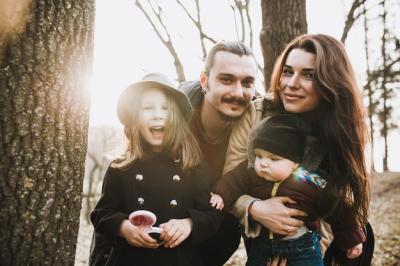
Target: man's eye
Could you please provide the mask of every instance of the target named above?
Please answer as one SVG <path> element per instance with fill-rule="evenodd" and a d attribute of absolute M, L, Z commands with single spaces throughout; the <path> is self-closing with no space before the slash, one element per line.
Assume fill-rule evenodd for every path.
<path fill-rule="evenodd" d="M 254 83 L 254 81 L 252 80 L 245 80 L 242 82 L 242 86 L 246 88 L 252 88 Z"/>
<path fill-rule="evenodd" d="M 230 84 L 231 83 L 231 79 L 229 78 L 220 78 L 221 82 L 224 84 Z"/>

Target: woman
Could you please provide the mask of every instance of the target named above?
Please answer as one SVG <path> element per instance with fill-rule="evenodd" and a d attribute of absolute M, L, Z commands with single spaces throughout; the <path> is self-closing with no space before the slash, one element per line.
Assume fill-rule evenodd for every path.
<path fill-rule="evenodd" d="M 263 117 L 267 117 L 275 113 L 298 113 L 313 125 L 313 132 L 308 141 L 308 149 L 305 155 L 304 160 L 310 169 L 320 169 L 324 171 L 336 181 L 339 191 L 338 202 L 344 202 L 337 207 L 336 211 L 355 218 L 358 222 L 357 227 L 362 228 L 367 222 L 367 213 L 369 202 L 369 177 L 364 155 L 368 136 L 364 109 L 360 92 L 356 82 L 354 73 L 343 44 L 332 37 L 321 34 L 314 35 L 309 34 L 298 37 L 288 44 L 276 62 L 272 75 L 270 91 L 271 95 L 255 101 L 232 132 L 224 173 L 232 169 L 240 162 L 246 159 L 247 153 L 247 140 L 251 127 L 255 126 Z M 288 208 L 284 204 L 292 203 L 291 198 L 276 198 L 260 201 L 248 196 L 242 196 L 236 203 L 236 215 L 241 218 L 242 223 L 245 227 L 245 232 L 249 237 L 258 232 L 260 227 L 255 221 L 263 225 L 276 234 L 289 235 L 294 235 L 299 227 L 303 225 L 301 221 L 291 217 L 307 215 L 300 211 Z M 335 221 L 339 226 L 333 229 L 336 235 L 340 234 L 340 221 Z M 348 258 L 352 258 L 355 254 L 344 254 Z"/>

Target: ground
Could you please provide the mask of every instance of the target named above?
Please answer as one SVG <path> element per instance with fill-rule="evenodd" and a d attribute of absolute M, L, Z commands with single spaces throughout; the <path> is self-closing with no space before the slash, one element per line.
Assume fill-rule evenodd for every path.
<path fill-rule="evenodd" d="M 373 260 L 373 264 L 377 266 L 386 265 L 400 265 L 400 213 L 398 209 L 400 206 L 400 172 L 394 173 L 384 173 L 375 175 L 372 187 L 372 196 L 369 220 L 375 232 L 376 241 L 375 246 L 375 250 Z M 82 211 L 75 262 L 75 266 L 81 266 L 88 265 L 88 256 L 92 233 L 92 226 L 87 224 L 83 217 Z M 246 260 L 246 253 L 242 244 L 226 265 L 227 266 L 235 266 L 244 265 Z"/>

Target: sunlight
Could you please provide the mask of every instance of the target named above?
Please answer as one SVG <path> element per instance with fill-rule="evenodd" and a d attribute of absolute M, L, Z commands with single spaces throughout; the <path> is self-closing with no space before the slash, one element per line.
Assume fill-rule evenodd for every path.
<path fill-rule="evenodd" d="M 161 72 L 174 79 L 176 75 L 172 59 L 169 53 L 160 41 L 149 24 L 131 0 L 120 0 L 116 1 L 98 0 L 96 10 L 94 57 L 94 63 L 91 81 L 91 99 L 90 126 L 111 125 L 115 127 L 121 127 L 116 114 L 116 103 L 120 92 L 130 84 L 138 80 L 147 72 Z M 174 32 L 172 37 L 176 40 L 178 51 L 182 54 L 181 58 L 185 67 L 186 80 L 197 79 L 202 68 L 201 51 L 198 41 L 197 32 L 189 20 L 183 16 L 181 10 L 174 10 L 174 17 L 172 21 L 168 21 L 172 27 L 180 28 L 179 32 Z M 316 0 L 309 0 L 307 4 L 307 16 L 310 33 L 318 33 L 322 32 L 339 38 L 344 24 L 345 12 L 342 2 L 332 3 L 322 3 Z M 221 39 L 236 39 L 236 31 L 227 32 L 226 28 L 232 28 L 232 12 L 223 1 L 204 1 L 202 10 L 207 12 L 207 23 L 203 27 L 214 36 L 218 36 Z M 353 64 L 358 67 L 355 70 L 359 78 L 363 76 L 365 61 L 364 51 L 359 48 L 363 33 L 360 29 L 355 27 L 347 40 L 346 45 Z M 400 147 L 400 141 L 399 130 L 395 130 L 391 137 L 389 168 L 400 172 L 400 151 L 394 147 Z M 261 62 L 261 50 L 259 46 L 258 35 L 260 28 L 261 14 L 252 14 L 252 19 L 254 23 L 254 52 Z M 381 162 L 381 153 L 375 155 L 375 162 L 378 170 L 382 169 Z M 250 4 L 255 6 L 260 5 L 259 0 Z M 380 150 L 381 144 L 377 143 L 375 149 Z M 252 9 L 259 11 L 258 7 Z M 257 89 L 262 91 L 262 87 Z"/>

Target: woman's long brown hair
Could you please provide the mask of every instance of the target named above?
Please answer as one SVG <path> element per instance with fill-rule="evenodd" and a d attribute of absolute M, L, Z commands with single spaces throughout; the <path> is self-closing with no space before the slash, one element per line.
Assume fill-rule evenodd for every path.
<path fill-rule="evenodd" d="M 288 44 L 276 62 L 271 80 L 271 91 L 278 106 L 283 109 L 283 103 L 279 97 L 280 83 L 283 67 L 290 52 L 294 49 L 300 49 L 316 55 L 314 74 L 314 85 L 319 92 L 322 98 L 318 111 L 321 118 L 318 122 L 321 127 L 323 141 L 327 144 L 329 171 L 341 189 L 340 202 L 348 207 L 349 215 L 358 218 L 358 222 L 365 223 L 367 218 L 370 195 L 370 180 L 366 163 L 365 151 L 369 138 L 366 116 L 366 111 L 362 103 L 362 95 L 356 82 L 354 72 L 343 44 L 334 38 L 323 34 L 307 34 L 298 37 Z"/>

